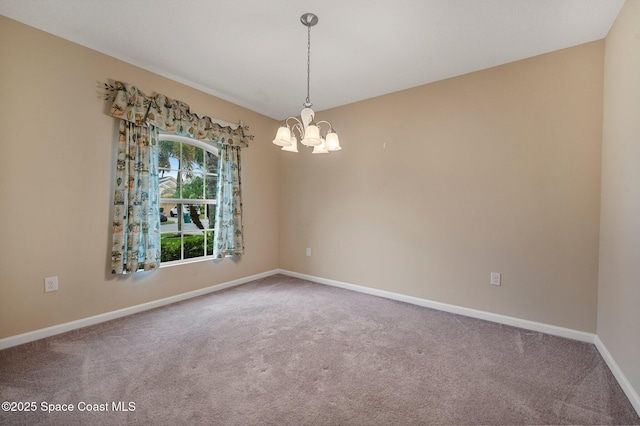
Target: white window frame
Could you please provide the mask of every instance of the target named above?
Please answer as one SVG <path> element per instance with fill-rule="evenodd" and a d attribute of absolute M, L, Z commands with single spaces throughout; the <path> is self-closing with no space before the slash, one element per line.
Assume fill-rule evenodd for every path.
<path fill-rule="evenodd" d="M 219 160 L 219 152 L 217 148 L 211 144 L 186 136 L 169 133 L 159 132 L 159 141 L 167 141 L 178 142 L 194 146 L 202 149 L 215 155 Z M 164 261 L 160 263 L 160 268 L 169 267 L 186 264 L 205 261 L 215 259 L 214 255 L 207 255 L 184 259 L 184 240 L 185 230 L 181 229 L 181 260 Z M 217 200 L 203 199 L 165 198 L 159 198 L 159 204 L 166 202 L 171 203 L 175 203 L 176 205 L 195 204 L 194 201 L 198 204 L 206 204 L 217 205 Z M 180 211 L 176 216 L 180 222 L 183 219 Z M 213 231 L 213 228 L 208 228 L 203 231 Z M 160 228 L 161 236 L 163 235 L 161 222 Z M 205 251 L 206 249 L 206 235 L 205 237 Z M 180 168 L 178 172 L 183 171 Z"/>

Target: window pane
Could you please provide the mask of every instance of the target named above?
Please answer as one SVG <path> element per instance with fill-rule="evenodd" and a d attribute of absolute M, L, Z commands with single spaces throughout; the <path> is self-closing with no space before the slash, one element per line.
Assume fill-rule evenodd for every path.
<path fill-rule="evenodd" d="M 177 233 L 169 233 L 167 234 L 161 234 L 161 262 L 173 261 L 181 259 L 181 243 L 182 239 L 181 234 Z"/>
<path fill-rule="evenodd" d="M 197 171 L 202 172 L 204 164 L 204 151 L 200 148 L 190 145 L 186 144 L 182 144 L 181 170 Z"/>
<path fill-rule="evenodd" d="M 206 171 L 209 173 L 217 173 L 218 161 L 218 156 L 210 152 L 206 152 L 205 154 L 206 158 Z"/>
<path fill-rule="evenodd" d="M 175 170 L 179 169 L 180 149 L 181 142 L 165 141 L 161 140 L 159 146 L 159 169 L 171 169 Z"/>
<path fill-rule="evenodd" d="M 206 199 L 210 199 L 212 200 L 216 198 L 217 184 L 217 176 L 207 175 L 205 177 L 205 197 Z"/>
<path fill-rule="evenodd" d="M 196 204 L 185 204 L 183 208 L 184 219 L 185 227 L 185 231 L 194 231 L 200 229 L 204 229 L 204 225 L 200 222 L 202 217 L 201 212 L 202 211 L 200 206 Z"/>
<path fill-rule="evenodd" d="M 209 229 L 214 229 L 215 227 L 215 219 L 216 205 L 214 204 L 208 204 L 206 207 L 206 214 L 208 226 L 206 227 Z"/>
<path fill-rule="evenodd" d="M 160 204 L 160 218 L 161 232 L 165 230 L 166 226 L 171 222 L 169 215 L 169 210 L 165 204 Z"/>
<path fill-rule="evenodd" d="M 206 171 L 205 166 L 205 161 L 204 150 L 200 148 L 196 148 L 195 155 L 194 165 L 192 169 L 192 170 L 200 172 L 204 172 Z"/>
<path fill-rule="evenodd" d="M 213 255 L 213 241 L 214 231 L 207 231 L 205 232 L 206 240 L 206 255 Z"/>
<path fill-rule="evenodd" d="M 178 171 L 172 171 L 160 170 L 159 185 L 159 193 L 161 198 L 180 198 L 178 180 Z"/>
<path fill-rule="evenodd" d="M 187 199 L 203 199 L 204 191 L 203 184 L 204 186 L 204 177 L 201 173 L 187 172 L 181 172 L 182 198 Z"/>
<path fill-rule="evenodd" d="M 193 223 L 194 221 L 194 229 L 206 229 L 208 226 L 208 221 L 206 215 L 204 214 L 206 211 L 206 206 L 203 204 L 199 205 L 193 204 L 189 206 L 189 212 Z"/>
<path fill-rule="evenodd" d="M 181 204 L 171 203 L 169 199 L 166 203 L 162 200 L 161 205 L 164 207 L 166 212 L 168 207 L 169 224 L 168 222 L 167 225 L 173 225 L 173 229 L 172 227 L 171 230 L 178 230 L 177 225 L 178 224 L 179 212 L 184 209 Z M 168 226 L 166 230 L 169 230 Z M 170 221 L 173 220 L 173 222 Z"/>
<path fill-rule="evenodd" d="M 184 255 L 185 259 L 199 257 L 204 256 L 204 235 L 201 233 L 185 232 L 184 239 Z"/>

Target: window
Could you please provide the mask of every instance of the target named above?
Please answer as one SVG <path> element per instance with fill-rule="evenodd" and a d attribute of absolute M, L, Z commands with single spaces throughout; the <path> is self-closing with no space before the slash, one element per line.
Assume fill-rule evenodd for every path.
<path fill-rule="evenodd" d="M 213 254 L 213 237 L 215 222 L 218 152 L 214 146 L 187 137 L 161 133 L 159 147 L 159 185 L 161 236 L 161 263 L 181 263 L 197 259 L 205 259 Z"/>

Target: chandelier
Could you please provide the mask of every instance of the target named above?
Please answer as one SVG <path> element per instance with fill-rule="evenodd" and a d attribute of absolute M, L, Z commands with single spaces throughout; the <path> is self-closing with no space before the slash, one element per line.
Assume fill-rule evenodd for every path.
<path fill-rule="evenodd" d="M 315 112 L 311 108 L 312 104 L 309 97 L 310 87 L 310 38 L 311 27 L 318 23 L 318 17 L 312 13 L 305 13 L 300 17 L 301 23 L 307 27 L 308 35 L 308 41 L 307 48 L 308 52 L 307 63 L 307 96 L 300 115 L 301 120 L 295 117 L 290 117 L 286 119 L 278 130 L 273 143 L 282 147 L 282 151 L 297 152 L 298 137 L 302 144 L 314 148 L 312 154 L 325 154 L 331 151 L 337 151 L 342 149 L 340 145 L 338 136 L 330 123 L 326 121 L 314 122 Z M 324 136 L 321 134 L 321 125 L 327 126 L 328 128 Z"/>

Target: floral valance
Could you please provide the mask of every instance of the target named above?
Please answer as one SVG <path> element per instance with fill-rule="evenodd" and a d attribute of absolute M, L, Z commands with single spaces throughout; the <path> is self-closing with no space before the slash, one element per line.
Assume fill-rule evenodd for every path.
<path fill-rule="evenodd" d="M 146 95 L 134 86 L 127 83 L 117 81 L 112 84 L 105 84 L 106 98 L 113 102 L 108 115 L 141 125 L 152 125 L 165 132 L 189 136 L 199 140 L 212 141 L 232 146 L 247 147 L 251 136 L 245 135 L 246 128 L 242 122 L 235 124 L 222 123 L 207 116 L 200 117 L 191 111 L 186 103 L 171 99 L 162 94 Z"/>

